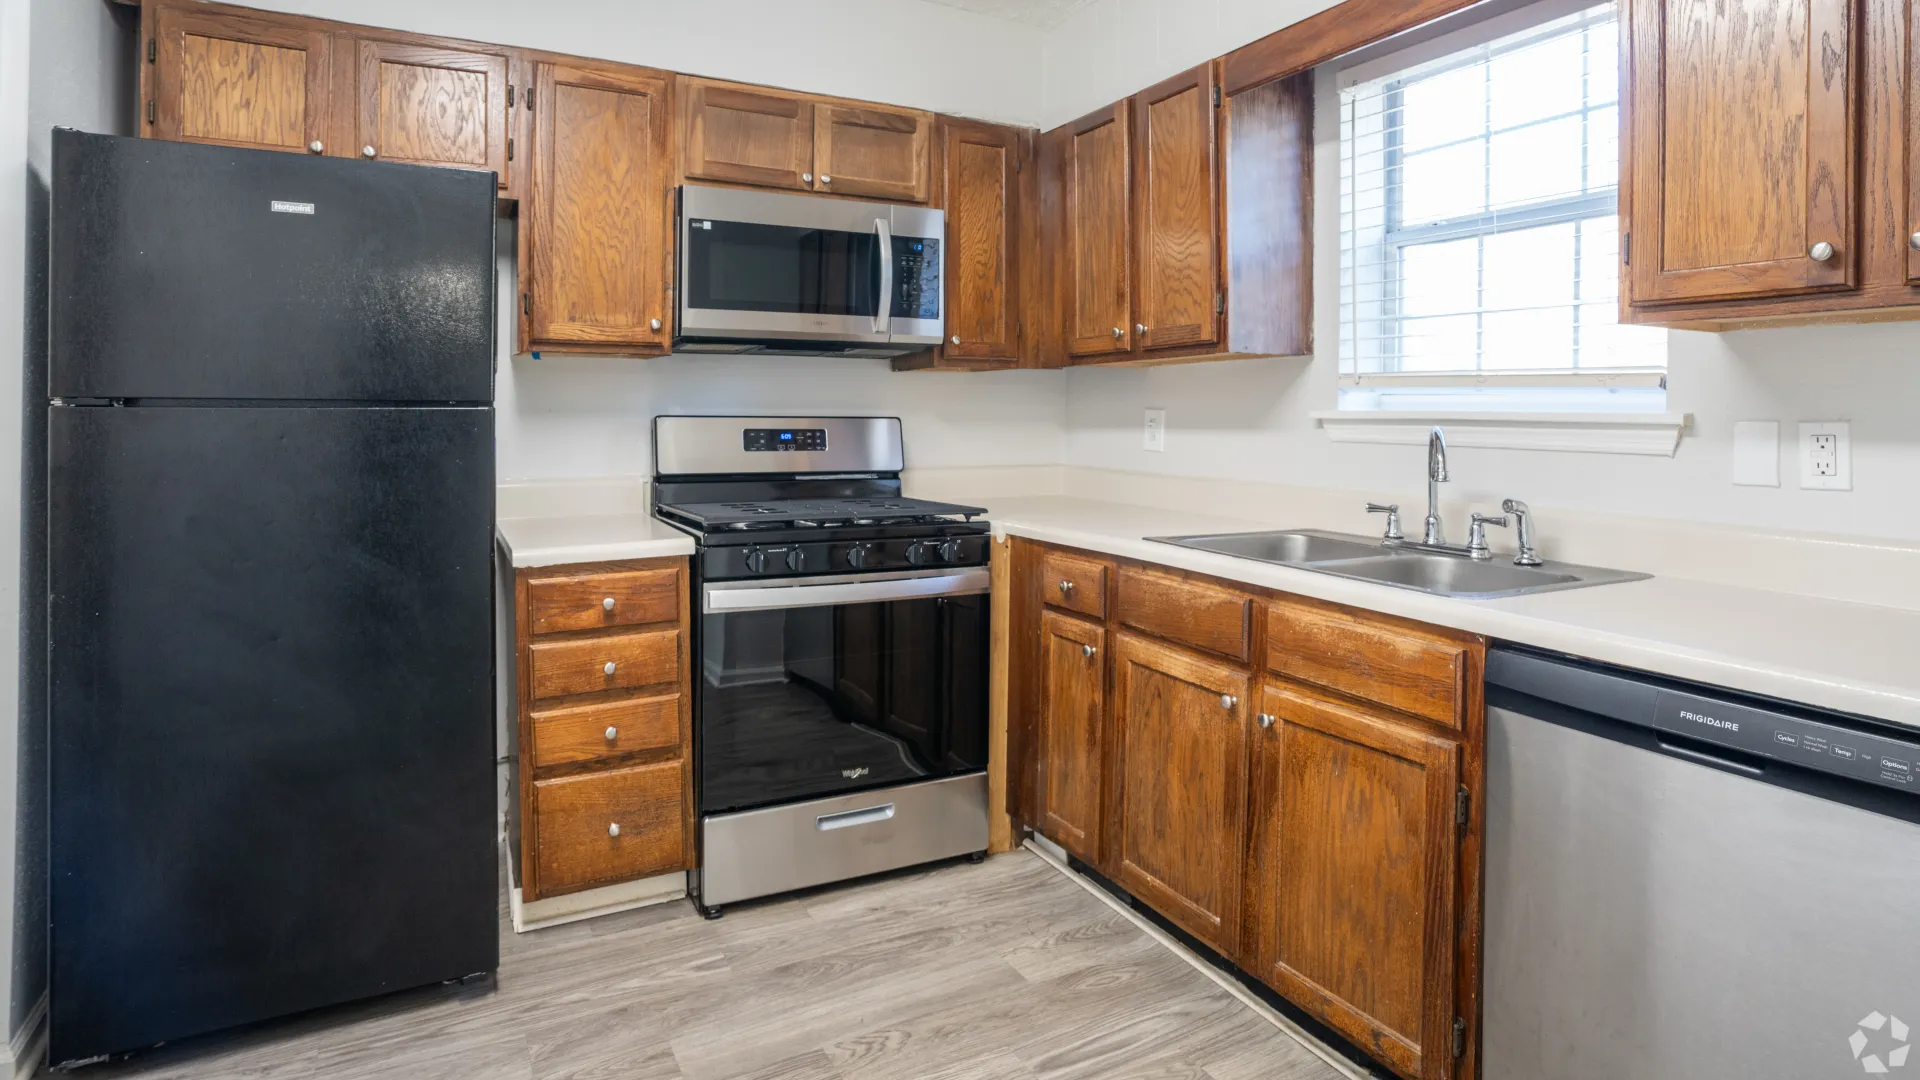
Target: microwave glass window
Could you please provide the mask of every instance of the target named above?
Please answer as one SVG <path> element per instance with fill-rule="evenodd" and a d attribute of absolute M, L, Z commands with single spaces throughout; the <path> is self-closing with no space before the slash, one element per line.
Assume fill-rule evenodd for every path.
<path fill-rule="evenodd" d="M 702 219 L 686 230 L 688 247 L 687 301 L 690 307 L 726 310 L 872 317 L 877 314 L 880 272 L 876 234 Z"/>
<path fill-rule="evenodd" d="M 897 285 L 891 312 L 894 318 L 940 319 L 941 241 L 937 238 L 906 236 L 894 236 L 893 241 L 893 258 Z"/>

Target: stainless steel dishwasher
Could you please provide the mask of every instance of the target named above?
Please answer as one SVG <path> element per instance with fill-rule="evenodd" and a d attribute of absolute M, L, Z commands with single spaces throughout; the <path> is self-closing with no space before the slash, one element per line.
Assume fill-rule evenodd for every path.
<path fill-rule="evenodd" d="M 1920 1020 L 1920 732 L 1502 646 L 1489 654 L 1483 1080 L 1789 1080 L 1920 1074 L 1920 1056 L 1909 1062 L 1910 1025 Z"/>

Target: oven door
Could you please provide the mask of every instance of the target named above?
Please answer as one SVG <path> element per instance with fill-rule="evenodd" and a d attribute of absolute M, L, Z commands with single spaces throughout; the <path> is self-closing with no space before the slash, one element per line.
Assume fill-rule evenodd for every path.
<path fill-rule="evenodd" d="M 680 188 L 678 337 L 697 340 L 861 342 L 886 343 L 891 336 L 893 262 L 890 249 L 891 207 L 879 204 L 736 189 L 688 185 Z"/>
<path fill-rule="evenodd" d="M 989 573 L 979 568 L 704 584 L 698 655 L 697 749 L 701 814 L 714 814 L 980 771 L 986 766 L 989 635 Z"/>

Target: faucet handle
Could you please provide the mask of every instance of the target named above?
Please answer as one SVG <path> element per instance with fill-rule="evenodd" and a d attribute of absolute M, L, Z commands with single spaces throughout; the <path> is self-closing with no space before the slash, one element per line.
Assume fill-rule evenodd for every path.
<path fill-rule="evenodd" d="M 1368 503 L 1366 508 L 1368 513 L 1383 513 L 1387 515 L 1386 530 L 1383 538 L 1384 542 L 1399 542 L 1405 539 L 1401 526 L 1401 521 L 1399 515 L 1400 509 L 1397 504 L 1386 504 Z"/>
<path fill-rule="evenodd" d="M 1471 515 L 1469 538 L 1467 549 L 1470 556 L 1477 560 L 1491 559 L 1491 554 L 1485 532 L 1486 526 L 1507 527 L 1510 522 L 1506 515 L 1484 515 L 1474 511 Z"/>
<path fill-rule="evenodd" d="M 1508 498 L 1503 501 L 1502 508 L 1505 513 L 1514 516 L 1516 524 L 1518 551 L 1513 561 L 1516 565 L 1527 566 L 1540 566 L 1542 561 L 1533 545 L 1531 510 L 1527 504 L 1520 500 Z"/>

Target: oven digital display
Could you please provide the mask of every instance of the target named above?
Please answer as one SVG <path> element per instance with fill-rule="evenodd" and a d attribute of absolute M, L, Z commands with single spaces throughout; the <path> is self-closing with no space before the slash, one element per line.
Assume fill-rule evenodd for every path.
<path fill-rule="evenodd" d="M 772 451 L 825 451 L 827 447 L 826 429 L 743 429 L 743 449 L 750 452 Z"/>

